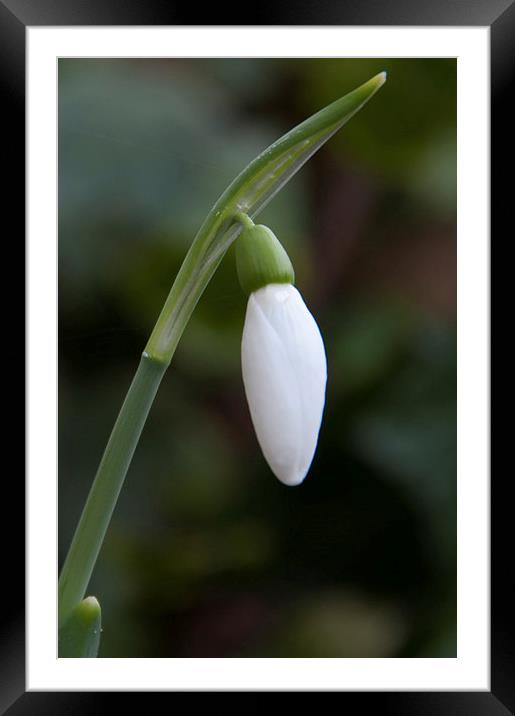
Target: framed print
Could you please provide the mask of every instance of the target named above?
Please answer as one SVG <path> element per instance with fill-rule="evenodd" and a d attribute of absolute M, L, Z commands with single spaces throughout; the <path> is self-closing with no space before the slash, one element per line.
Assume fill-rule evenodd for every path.
<path fill-rule="evenodd" d="M 509 2 L 463 9 L 445 4 L 379 12 L 322 6 L 286 17 L 278 7 L 265 24 L 196 26 L 151 2 L 140 8 L 106 3 L 99 9 L 9 2 L 0 5 L 11 175 L 7 206 L 26 207 L 27 347 L 27 461 L 24 505 L 21 483 L 13 483 L 11 505 L 26 517 L 26 537 L 7 531 L 13 557 L 3 645 L 2 707 L 12 714 L 97 711 L 103 692 L 201 692 L 335 691 L 350 707 L 366 702 L 387 713 L 500 714 L 514 712 L 512 649 L 506 579 L 511 532 L 509 482 L 490 469 L 490 229 L 506 213 L 505 187 L 489 172 L 507 164 L 507 80 L 512 73 L 515 14 Z"/>

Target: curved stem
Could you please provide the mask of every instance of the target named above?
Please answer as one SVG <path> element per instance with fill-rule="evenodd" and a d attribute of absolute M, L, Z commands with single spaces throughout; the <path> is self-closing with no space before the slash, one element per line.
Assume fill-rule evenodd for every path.
<path fill-rule="evenodd" d="M 252 219 L 246 214 L 242 212 L 238 212 L 235 216 L 235 220 L 239 221 L 244 227 L 248 229 L 254 227 L 255 225 Z"/>
<path fill-rule="evenodd" d="M 186 256 L 148 342 L 112 432 L 79 522 L 59 579 L 59 626 L 63 625 L 75 607 L 83 598 L 131 460 L 161 380 L 171 360 L 178 342 L 199 299 L 229 247 L 243 228 L 254 225 L 249 214 L 255 217 L 311 156 L 367 102 L 384 83 L 386 73 L 381 73 L 306 120 L 272 144 L 246 167 L 227 188 L 208 214 Z"/>

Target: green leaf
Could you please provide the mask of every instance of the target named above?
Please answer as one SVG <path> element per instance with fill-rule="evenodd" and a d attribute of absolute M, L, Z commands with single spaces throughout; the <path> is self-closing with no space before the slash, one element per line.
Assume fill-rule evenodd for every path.
<path fill-rule="evenodd" d="M 153 358 L 165 363 L 169 363 L 188 320 L 201 295 L 230 245 L 241 231 L 241 224 L 235 220 L 236 214 L 243 212 L 253 219 L 285 185 L 312 155 L 346 123 L 373 96 L 386 80 L 386 73 L 380 73 L 356 89 L 329 105 L 294 128 L 271 145 L 248 165 L 229 186 L 210 211 L 193 242 L 173 285 L 167 300 L 146 347 L 145 352 Z"/>
<path fill-rule="evenodd" d="M 68 657 L 96 658 L 100 642 L 101 624 L 101 609 L 99 603 L 95 597 L 88 597 L 77 605 L 66 622 L 59 630 L 58 646 L 59 658 Z"/>

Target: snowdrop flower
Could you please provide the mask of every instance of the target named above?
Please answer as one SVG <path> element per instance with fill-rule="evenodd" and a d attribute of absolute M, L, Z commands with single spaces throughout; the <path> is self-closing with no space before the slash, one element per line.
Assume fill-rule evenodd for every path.
<path fill-rule="evenodd" d="M 243 289 L 249 294 L 242 340 L 241 354 L 243 382 L 253 424 L 263 454 L 273 472 L 281 482 L 291 486 L 301 484 L 309 470 L 316 448 L 324 408 L 327 368 L 324 344 L 318 327 L 297 289 L 293 286 L 294 276 L 293 268 L 285 251 L 271 230 L 264 226 L 254 225 L 247 216 L 240 219 L 246 227 L 235 244 L 238 275 Z"/>

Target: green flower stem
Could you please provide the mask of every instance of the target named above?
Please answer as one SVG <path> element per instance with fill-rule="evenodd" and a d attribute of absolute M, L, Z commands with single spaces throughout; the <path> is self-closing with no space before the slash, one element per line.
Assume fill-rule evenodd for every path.
<path fill-rule="evenodd" d="M 313 115 L 284 135 L 253 160 L 234 180 L 220 197 L 207 216 L 192 244 L 174 283 L 145 349 L 146 353 L 161 360 L 170 361 L 185 326 L 201 295 L 229 247 L 242 230 L 241 217 L 244 213 L 250 222 L 286 184 L 313 154 L 321 147 L 353 116 L 364 106 L 387 80 L 384 71 Z"/>
<path fill-rule="evenodd" d="M 63 625 L 72 611 L 83 598 L 129 466 L 150 409 L 167 365 L 143 354 L 141 360 L 115 424 L 79 522 L 59 579 L 59 603 L 58 614 L 59 628 Z"/>
<path fill-rule="evenodd" d="M 243 230 L 253 226 L 252 220 L 286 184 L 311 156 L 353 116 L 360 110 L 385 82 L 386 73 L 380 73 L 362 85 L 310 117 L 275 142 L 245 167 L 216 202 L 203 223 L 187 254 L 147 344 L 137 371 L 114 427 L 78 525 L 59 579 L 59 627 L 63 626 L 83 598 L 132 457 L 157 390 L 195 306 L 230 245 Z"/>

